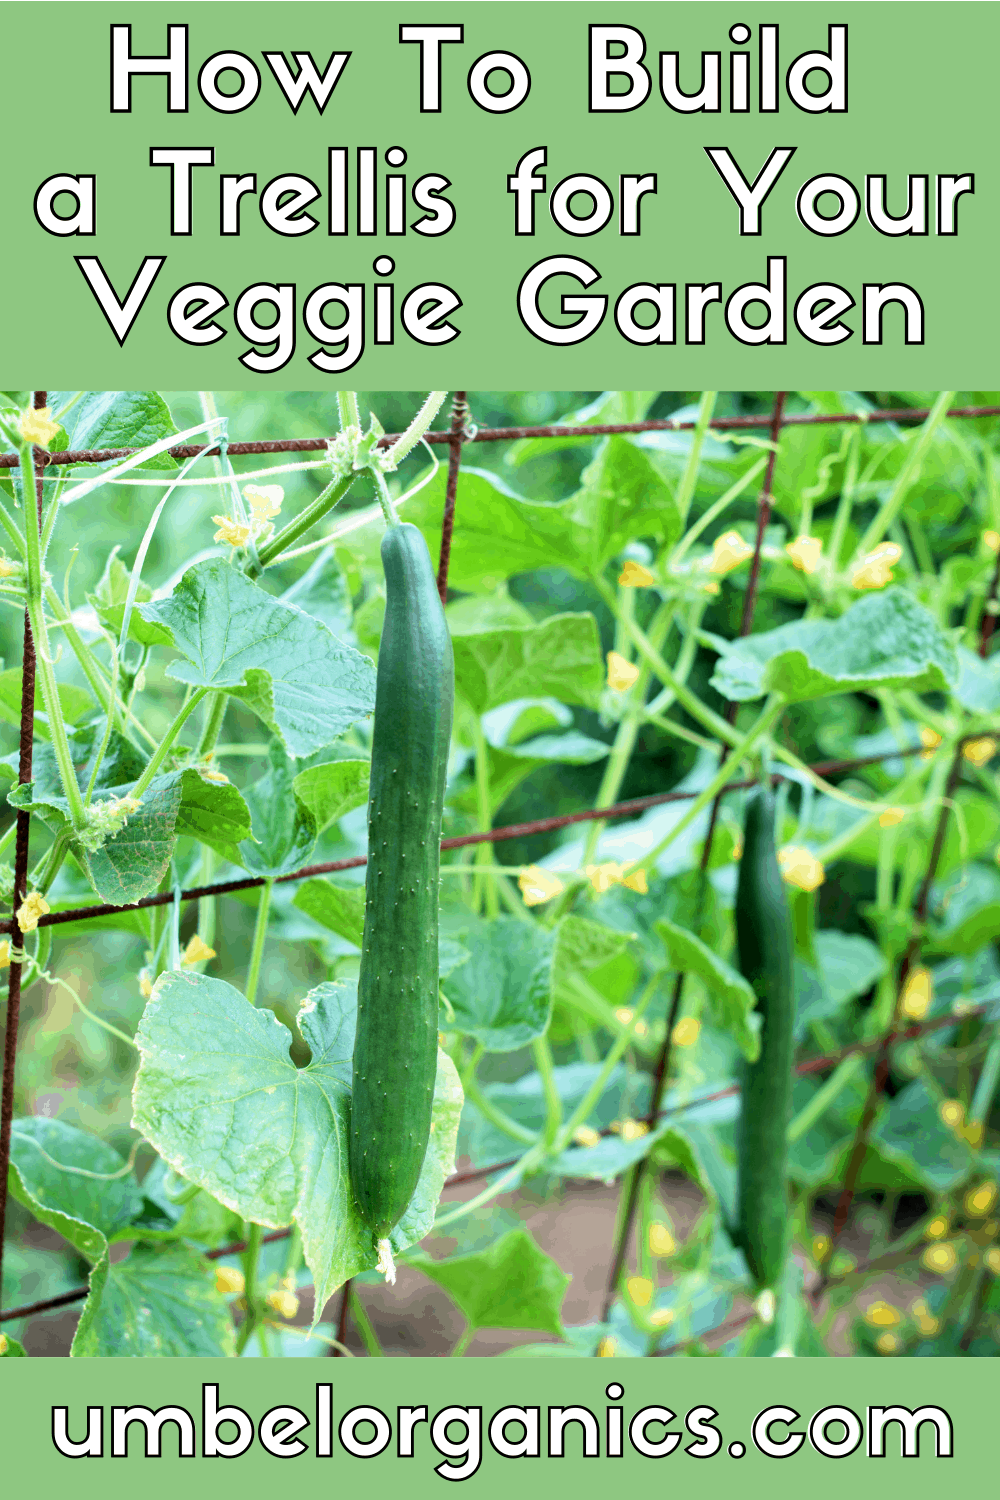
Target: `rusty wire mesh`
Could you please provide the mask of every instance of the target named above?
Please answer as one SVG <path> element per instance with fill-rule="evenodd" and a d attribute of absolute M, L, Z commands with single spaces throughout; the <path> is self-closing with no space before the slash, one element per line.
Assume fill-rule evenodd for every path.
<path fill-rule="evenodd" d="M 653 419 L 625 423 L 471 428 L 467 392 L 455 391 L 448 429 L 427 432 L 425 441 L 449 448 L 448 466 L 437 579 L 442 602 L 446 598 L 452 533 L 463 449 L 467 444 L 570 437 L 584 438 L 694 429 L 694 420 Z M 758 497 L 756 535 L 740 631 L 742 637 L 752 632 L 765 530 L 771 511 L 773 483 L 782 430 L 794 426 L 921 423 L 931 408 L 884 408 L 865 413 L 785 413 L 786 392 L 777 392 L 771 412 L 714 418 L 712 431 L 768 430 L 772 443 L 763 487 Z M 0 1117 L 0 1274 L 2 1267 L 22 966 L 17 957 L 22 937 L 15 914 L 27 892 L 29 813 L 17 812 L 12 914 L 0 922 L 0 932 L 8 934 L 11 948 Z M 696 792 L 670 792 L 442 840 L 442 849 L 520 838 L 582 822 L 634 815 L 650 807 L 696 797 Z M 947 1016 L 905 1026 L 895 1025 L 875 1040 L 798 1063 L 799 1074 L 828 1072 L 852 1052 L 875 1053 L 876 1069 L 866 1115 L 871 1115 L 888 1077 L 888 1055 L 894 1042 L 954 1023 Z M 18 785 L 32 780 L 35 650 L 26 612 L 24 636 Z M 130 456 L 136 449 L 73 450 L 51 453 L 35 447 L 36 501 L 41 514 L 45 468 L 78 463 L 103 463 Z M 174 892 L 160 892 L 125 908 L 105 903 L 42 915 L 39 927 L 96 918 L 125 910 L 173 904 Z M 228 456 L 324 451 L 332 436 L 227 444 Z M 74 1304 L 87 1296 L 86 1286 L 51 1298 L 0 1311 L 0 1323 Z M 660 1109 L 669 1069 L 671 1028 L 668 1019 L 666 1035 L 657 1063 L 648 1125 L 680 1110 Z M 1000 560 L 998 556 L 981 621 L 979 652 L 985 658 L 995 625 L 995 611 L 1000 589 Z M 837 1211 L 836 1232 L 844 1228 L 868 1124 L 863 1119 Z M 829 776 L 916 752 L 893 750 L 884 755 L 820 762 L 809 768 L 819 775 Z M 183 902 L 261 886 L 264 879 L 246 878 L 180 891 Z M 365 865 L 365 855 L 315 864 L 277 879 L 284 883 Z M 950 801 L 944 799 L 920 896 L 925 904 L 943 842 Z M 752 785 L 742 780 L 725 786 L 713 803 L 701 862 L 707 867 L 721 797 Z M 458 1186 L 509 1169 L 517 1159 L 452 1175 L 445 1186 Z M 947 418 L 972 419 L 1000 416 L 1000 406 L 962 406 L 948 409 Z M 176 459 L 221 453 L 217 444 L 180 444 L 167 451 Z M 914 936 L 905 957 L 901 982 L 918 954 L 919 913 L 915 913 Z M 635 1203 L 627 1204 L 615 1259 L 621 1260 Z M 205 1252 L 213 1261 L 246 1248 L 242 1242 Z M 19 467 L 17 454 L 1 454 L 0 470 Z M 46 406 L 46 391 L 33 392 L 34 408 Z M 680 974 L 670 1013 L 677 1011 L 683 978 Z M 288 1236 L 287 1228 L 265 1236 L 264 1243 Z M 381 439 L 383 447 L 396 439 L 394 433 Z M 618 1280 L 613 1264 L 609 1288 Z M 728 706 L 731 722 L 737 705 Z"/>

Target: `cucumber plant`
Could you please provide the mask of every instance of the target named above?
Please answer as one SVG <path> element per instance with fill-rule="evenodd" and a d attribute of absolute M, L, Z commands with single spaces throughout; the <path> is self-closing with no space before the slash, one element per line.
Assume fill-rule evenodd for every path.
<path fill-rule="evenodd" d="M 519 1330 L 525 1354 L 800 1353 L 988 1355 L 1000 1334 L 1000 1034 L 997 561 L 1000 550 L 1000 421 L 949 417 L 950 408 L 1000 406 L 996 393 L 888 393 L 930 413 L 891 425 L 866 393 L 789 393 L 786 414 L 867 419 L 776 427 L 776 447 L 730 417 L 769 423 L 773 393 L 628 393 L 473 395 L 479 423 L 560 417 L 576 434 L 464 449 L 444 596 L 434 579 L 449 485 L 425 438 L 446 397 L 380 393 L 363 421 L 357 395 L 176 393 L 0 392 L 1 772 L 9 815 L 0 826 L 0 880 L 11 911 L 0 956 L 23 987 L 0 1310 L 80 1291 L 74 1357 L 278 1354 L 393 1350 L 391 1276 L 422 1277 L 452 1303 L 453 1352 L 476 1351 L 479 1328 Z M 524 1205 L 557 1218 L 585 1180 L 621 1183 L 619 1222 L 593 1225 L 608 1295 L 566 1327 L 566 1275 L 522 1224 Z M 24 610 L 38 662 L 30 776 L 18 760 Z M 319 451 L 240 456 L 238 444 L 294 425 L 296 431 L 336 432 Z M 38 1350 L 36 1325 L 21 1314 L 0 1321 L 0 1358 Z M 652 415 L 673 420 L 671 432 L 589 434 Z M 85 465 L 43 458 L 96 449 L 136 451 Z M 456 1162 L 467 1192 L 441 1201 Z M 170 450 L 204 442 L 214 451 L 178 460 Z M 30 833 L 26 869 L 15 816 Z"/>

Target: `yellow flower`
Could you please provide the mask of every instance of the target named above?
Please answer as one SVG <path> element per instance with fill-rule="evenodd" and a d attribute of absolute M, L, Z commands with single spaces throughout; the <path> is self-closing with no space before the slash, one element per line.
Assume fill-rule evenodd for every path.
<path fill-rule="evenodd" d="M 649 587 L 655 583 L 655 578 L 648 568 L 631 560 L 626 560 L 623 565 L 621 574 L 618 579 L 619 584 L 626 587 Z"/>
<path fill-rule="evenodd" d="M 139 986 L 141 996 L 145 999 L 149 999 L 151 995 L 153 983 L 152 970 L 148 968 L 143 968 L 139 974 Z"/>
<path fill-rule="evenodd" d="M 998 1192 L 996 1184 L 991 1181 L 984 1181 L 980 1186 L 967 1192 L 964 1200 L 966 1212 L 971 1216 L 984 1218 L 989 1214 L 997 1200 Z"/>
<path fill-rule="evenodd" d="M 672 1032 L 672 1043 L 679 1047 L 687 1047 L 692 1046 L 697 1042 L 701 1028 L 701 1023 L 696 1017 L 688 1016 L 680 1019 L 675 1025 Z"/>
<path fill-rule="evenodd" d="M 646 870 L 640 867 L 629 873 L 625 873 L 626 866 L 623 872 L 622 884 L 627 888 L 642 894 L 649 893 Z"/>
<path fill-rule="evenodd" d="M 902 822 L 905 816 L 905 809 L 898 807 L 888 807 L 879 816 L 879 826 L 883 828 L 889 828 L 897 825 Z"/>
<path fill-rule="evenodd" d="M 616 1018 L 623 1027 L 627 1027 L 632 1022 L 634 1015 L 634 1011 L 628 1007 L 618 1007 L 614 1013 Z"/>
<path fill-rule="evenodd" d="M 607 678 L 609 687 L 616 692 L 627 692 L 639 677 L 639 669 L 614 650 L 607 653 L 608 674 Z"/>
<path fill-rule="evenodd" d="M 901 1315 L 899 1309 L 883 1300 L 877 1300 L 866 1308 L 864 1314 L 865 1319 L 871 1326 L 887 1328 L 896 1326 L 901 1320 Z"/>
<path fill-rule="evenodd" d="M 216 952 L 202 940 L 196 932 L 189 940 L 185 948 L 182 960 L 183 966 L 190 966 L 216 957 Z"/>
<path fill-rule="evenodd" d="M 996 752 L 998 743 L 996 738 L 989 736 L 984 736 L 966 742 L 963 746 L 963 757 L 978 768 L 982 768 L 991 761 Z"/>
<path fill-rule="evenodd" d="M 676 1241 L 670 1230 L 666 1225 L 659 1222 L 654 1222 L 649 1225 L 648 1240 L 650 1253 L 657 1257 L 668 1257 L 674 1254 L 676 1247 Z"/>
<path fill-rule="evenodd" d="M 902 555 L 902 550 L 895 542 L 883 542 L 864 558 L 852 576 L 852 585 L 856 590 L 877 588 L 881 588 L 893 578 L 892 567 Z"/>
<path fill-rule="evenodd" d="M 20 421 L 20 434 L 26 441 L 46 448 L 62 429 L 58 423 L 52 420 L 50 408 L 46 406 L 38 410 L 30 409 L 22 414 Z"/>
<path fill-rule="evenodd" d="M 629 1141 L 641 1138 L 649 1132 L 649 1125 L 645 1122 L 628 1118 L 620 1122 L 619 1130 L 622 1140 Z"/>
<path fill-rule="evenodd" d="M 953 1244 L 949 1243 L 929 1245 L 924 1251 L 921 1258 L 923 1265 L 929 1270 L 938 1274 L 945 1274 L 954 1269 L 957 1263 L 957 1254 Z"/>
<path fill-rule="evenodd" d="M 599 1342 L 597 1348 L 597 1353 L 598 1357 L 613 1357 L 617 1349 L 617 1344 L 614 1338 L 605 1336 Z"/>
<path fill-rule="evenodd" d="M 8 939 L 3 939 L 0 943 L 0 968 L 5 968 L 9 967 L 10 961 L 10 943 Z"/>
<path fill-rule="evenodd" d="M 562 892 L 564 888 L 562 881 L 556 876 L 536 865 L 532 865 L 522 870 L 518 883 L 525 905 L 532 906 L 546 903 Z"/>
<path fill-rule="evenodd" d="M 49 913 L 51 909 L 44 897 L 38 892 L 31 892 L 20 905 L 15 915 L 19 927 L 22 933 L 27 933 L 36 929 L 41 916 Z"/>
<path fill-rule="evenodd" d="M 251 532 L 250 525 L 237 523 L 227 517 L 215 514 L 211 519 L 218 525 L 219 529 L 214 535 L 214 540 L 226 542 L 231 546 L 236 548 L 245 546 Z"/>
<path fill-rule="evenodd" d="M 647 1306 L 652 1298 L 654 1288 L 651 1280 L 642 1276 L 634 1276 L 627 1279 L 626 1285 L 629 1296 L 636 1306 L 641 1307 Z"/>
<path fill-rule="evenodd" d="M 8 1348 L 8 1340 L 6 1335 L 0 1333 L 0 1356 L 5 1356 Z"/>
<path fill-rule="evenodd" d="M 229 778 L 222 772 L 212 767 L 203 766 L 198 768 L 199 773 L 203 779 L 216 784 L 225 785 L 229 785 Z"/>
<path fill-rule="evenodd" d="M 657 1328 L 665 1328 L 670 1327 L 674 1320 L 674 1311 L 670 1308 L 660 1308 L 653 1311 L 649 1316 L 649 1321 L 651 1325 Z"/>
<path fill-rule="evenodd" d="M 245 1281 L 244 1274 L 238 1269 L 226 1266 L 216 1265 L 216 1289 L 221 1295 L 242 1294 L 245 1289 Z"/>
<path fill-rule="evenodd" d="M 944 1215 L 936 1215 L 928 1224 L 924 1232 L 926 1238 L 932 1240 L 939 1240 L 947 1234 L 950 1226 L 948 1217 Z"/>
<path fill-rule="evenodd" d="M 753 555 L 753 550 L 736 531 L 730 531 L 714 540 L 712 555 L 707 570 L 713 574 L 723 575 L 731 571 Z"/>
<path fill-rule="evenodd" d="M 822 1235 L 813 1237 L 812 1244 L 812 1252 L 813 1260 L 818 1264 L 822 1264 L 829 1256 L 832 1246 L 832 1240 L 827 1236 Z"/>
<path fill-rule="evenodd" d="M 960 1132 L 971 1146 L 975 1149 L 981 1146 L 984 1135 L 984 1126 L 982 1122 L 978 1122 L 970 1125 L 965 1125 Z"/>
<path fill-rule="evenodd" d="M 588 865 L 585 872 L 596 893 L 603 894 L 613 886 L 622 882 L 623 873 L 620 865 L 614 862 L 606 862 L 599 865 Z"/>
<path fill-rule="evenodd" d="M 248 485 L 244 487 L 243 494 L 250 506 L 254 523 L 262 523 L 277 515 L 280 511 L 284 493 L 281 485 L 270 485 L 264 486 Z"/>
<path fill-rule="evenodd" d="M 917 1323 L 919 1330 L 923 1335 L 933 1337 L 939 1330 L 941 1321 L 932 1314 L 925 1301 L 921 1297 L 910 1306 L 910 1312 Z"/>
<path fill-rule="evenodd" d="M 268 1293 L 266 1299 L 267 1304 L 283 1318 L 288 1319 L 294 1318 L 299 1309 L 299 1299 L 294 1290 L 295 1285 L 294 1278 L 288 1277 L 282 1283 L 281 1288 Z"/>
<path fill-rule="evenodd" d="M 986 1252 L 984 1259 L 987 1266 L 994 1275 L 1000 1276 L 1000 1248 L 994 1247 Z"/>
<path fill-rule="evenodd" d="M 574 1130 L 572 1138 L 575 1144 L 586 1148 L 590 1148 L 598 1144 L 601 1138 L 599 1132 L 587 1125 L 580 1125 Z"/>
<path fill-rule="evenodd" d="M 983 532 L 982 540 L 988 550 L 994 554 L 1000 552 L 1000 532 L 992 529 L 989 529 Z"/>
<path fill-rule="evenodd" d="M 761 1292 L 754 1303 L 754 1309 L 761 1322 L 766 1325 L 773 1324 L 776 1310 L 776 1300 L 774 1292 L 770 1288 Z"/>
<path fill-rule="evenodd" d="M 901 1016 L 916 1021 L 923 1019 L 930 1008 L 933 997 L 933 981 L 930 972 L 925 968 L 917 968 L 908 975 L 900 998 L 899 1007 Z"/>
<path fill-rule="evenodd" d="M 0 578 L 10 577 L 16 575 L 20 570 L 19 566 L 8 559 L 3 555 L 0 559 Z"/>
<path fill-rule="evenodd" d="M 926 760 L 930 759 L 934 750 L 938 748 L 942 742 L 941 735 L 925 726 L 921 728 L 919 733 L 920 741 L 924 749 L 921 755 L 921 759 Z"/>
<path fill-rule="evenodd" d="M 965 1120 L 965 1108 L 960 1100 L 942 1100 L 938 1107 L 939 1117 L 948 1128 L 954 1131 L 960 1130 Z"/>
<path fill-rule="evenodd" d="M 822 864 L 810 850 L 800 846 L 786 846 L 778 852 L 777 859 L 785 882 L 805 891 L 812 891 L 825 882 L 825 871 Z"/>
<path fill-rule="evenodd" d="M 815 537 L 801 536 L 792 542 L 787 544 L 785 549 L 797 569 L 811 575 L 818 565 L 822 551 L 822 541 Z"/>
<path fill-rule="evenodd" d="M 883 1355 L 890 1355 L 895 1354 L 900 1346 L 900 1342 L 897 1336 L 888 1332 L 880 1334 L 876 1341 L 876 1347 L 879 1353 Z"/>
<path fill-rule="evenodd" d="M 640 1039 L 648 1035 L 649 1027 L 645 1021 L 641 1020 L 635 1023 L 634 1030 L 635 1037 Z"/>
<path fill-rule="evenodd" d="M 702 591 L 713 596 L 720 594 L 720 586 L 718 582 L 711 580 L 703 584 Z"/>

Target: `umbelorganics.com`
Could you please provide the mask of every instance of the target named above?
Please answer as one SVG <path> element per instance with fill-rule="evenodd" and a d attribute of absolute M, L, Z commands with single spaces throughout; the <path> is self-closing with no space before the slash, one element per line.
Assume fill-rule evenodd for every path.
<path fill-rule="evenodd" d="M 680 1453 L 699 1460 L 724 1455 L 737 1460 L 752 1452 L 777 1460 L 810 1451 L 831 1459 L 847 1458 L 860 1450 L 869 1458 L 955 1455 L 950 1413 L 938 1406 L 867 1406 L 859 1412 L 845 1405 L 829 1405 L 809 1415 L 783 1404 L 772 1404 L 755 1415 L 746 1434 L 724 1434 L 719 1410 L 700 1404 L 681 1414 L 661 1405 L 647 1405 L 631 1413 L 623 1403 L 624 1387 L 614 1381 L 606 1387 L 606 1405 L 506 1405 L 488 1414 L 481 1406 L 447 1405 L 432 1413 L 426 1405 L 396 1406 L 394 1411 L 362 1403 L 336 1415 L 331 1383 L 316 1383 L 313 1414 L 292 1405 L 275 1405 L 256 1420 L 240 1406 L 221 1404 L 218 1383 L 203 1383 L 200 1414 L 178 1404 L 159 1407 L 88 1405 L 85 1416 L 65 1406 L 52 1407 L 52 1442 L 66 1458 L 146 1456 L 239 1458 L 258 1446 L 276 1459 L 354 1457 L 439 1460 L 433 1471 L 446 1481 L 466 1481 L 478 1473 L 485 1458 L 622 1458 L 629 1452 L 652 1460 Z"/>

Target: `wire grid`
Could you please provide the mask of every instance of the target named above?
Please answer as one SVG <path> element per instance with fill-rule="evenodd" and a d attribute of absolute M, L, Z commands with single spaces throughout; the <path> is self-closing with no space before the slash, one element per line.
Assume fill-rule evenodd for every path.
<path fill-rule="evenodd" d="M 694 429 L 696 422 L 659 419 L 613 424 L 555 425 L 470 429 L 467 392 L 455 391 L 448 430 L 427 432 L 428 443 L 448 445 L 449 456 L 437 581 L 442 603 L 446 599 L 452 534 L 463 447 L 468 444 L 535 438 L 593 437 Z M 716 418 L 711 425 L 713 431 L 767 429 L 772 441 L 764 484 L 758 497 L 756 536 L 739 635 L 752 632 L 765 529 L 771 513 L 773 479 L 782 429 L 795 426 L 922 422 L 930 413 L 930 408 L 887 408 L 865 413 L 784 413 L 787 392 L 777 392 L 771 413 Z M 0 923 L 0 931 L 9 934 L 11 955 L 0 1111 L 0 1278 L 2 1270 L 22 968 L 17 956 L 23 938 L 15 915 L 26 894 L 30 814 L 17 811 L 12 915 Z M 672 792 L 442 840 L 442 849 L 520 838 L 590 820 L 629 816 L 656 805 L 693 798 L 699 794 Z M 902 1029 L 894 1024 L 877 1040 L 799 1063 L 797 1073 L 826 1073 L 851 1052 L 876 1052 L 877 1064 L 866 1116 L 873 1113 L 888 1077 L 888 1054 L 893 1043 L 955 1022 L 949 1015 Z M 18 785 L 31 781 L 36 654 L 27 612 L 25 616 Z M 36 502 L 41 519 L 45 468 L 57 465 L 106 462 L 130 456 L 136 449 L 70 450 L 53 454 L 35 446 Z M 174 892 L 161 892 L 126 907 L 106 903 L 41 916 L 39 927 L 100 917 L 125 910 L 172 904 Z M 735 1092 L 729 1088 L 676 1109 L 659 1110 L 670 1062 L 670 1020 L 657 1066 L 647 1128 L 660 1119 Z M 229 456 L 325 451 L 328 437 L 227 444 Z M 846 1221 L 867 1133 L 866 1118 L 862 1119 L 837 1212 L 837 1233 Z M 0 1323 L 72 1304 L 88 1295 L 86 1286 L 58 1296 L 0 1312 Z M 985 659 L 995 624 L 994 612 L 1000 590 L 999 554 L 981 619 L 979 655 Z M 925 907 L 943 842 L 951 798 L 945 797 L 919 899 Z M 262 878 L 247 878 L 179 891 L 184 902 L 264 885 Z M 809 769 L 828 776 L 918 751 L 893 750 L 886 755 L 818 763 Z M 365 855 L 350 859 L 315 864 L 277 879 L 286 882 L 365 865 Z M 721 797 L 754 784 L 745 781 L 728 784 L 715 798 L 701 859 L 708 864 Z M 453 1175 L 445 1186 L 459 1186 L 511 1168 L 517 1159 Z M 169 449 L 170 456 L 181 459 L 222 453 L 217 444 L 184 444 Z M 950 407 L 946 417 L 964 419 L 1000 416 L 1000 406 Z M 901 983 L 919 953 L 919 909 L 901 975 Z M 245 1249 L 243 1242 L 206 1252 L 211 1260 Z M 18 455 L 0 454 L 0 470 L 19 467 Z M 33 392 L 34 409 L 46 407 L 47 392 Z M 956 780 L 962 764 L 959 746 L 949 782 Z M 264 1237 L 265 1243 L 288 1236 L 287 1228 Z M 398 435 L 385 435 L 379 446 L 388 446 Z M 677 1010 L 682 974 L 671 1010 Z M 735 719 L 737 704 L 731 703 L 727 717 Z M 619 1258 L 627 1237 L 619 1239 Z M 983 1015 L 985 1006 L 969 1013 Z"/>

